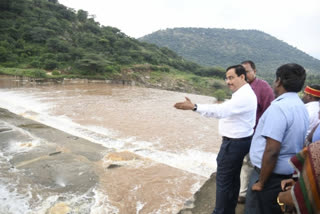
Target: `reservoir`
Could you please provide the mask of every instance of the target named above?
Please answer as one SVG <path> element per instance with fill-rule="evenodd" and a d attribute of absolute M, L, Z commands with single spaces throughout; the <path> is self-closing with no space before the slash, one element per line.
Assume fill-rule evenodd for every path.
<path fill-rule="evenodd" d="M 77 158 L 78 165 L 66 166 L 73 161 L 67 158 L 63 159 L 65 166 L 61 172 L 53 169 L 54 184 L 42 181 L 40 187 L 36 179 L 29 179 L 34 175 L 41 174 L 41 169 L 28 168 L 28 166 L 42 161 L 44 156 L 35 156 L 33 152 L 45 151 L 46 140 L 33 135 L 19 126 L 0 120 L 0 126 L 7 127 L 24 138 L 9 141 L 6 137 L 6 145 L 2 145 L 0 153 L 0 213 L 156 213 L 177 213 L 216 169 L 216 158 L 221 142 L 218 132 L 218 119 L 206 118 L 195 112 L 177 110 L 172 106 L 188 97 L 195 103 L 215 103 L 215 99 L 211 97 L 156 89 L 124 85 L 107 84 L 103 82 L 85 82 L 81 80 L 71 80 L 58 84 L 40 84 L 18 81 L 13 77 L 1 76 L 0 81 L 0 107 L 18 115 L 72 135 L 76 139 L 72 145 L 59 144 L 51 156 L 58 159 L 77 147 L 77 138 L 90 142 L 86 146 L 92 150 L 92 159 Z M 78 170 L 79 179 L 69 178 L 73 170 Z M 24 159 L 12 167 L 12 163 L 23 154 Z M 9 135 L 10 131 L 0 132 L 0 140 L 3 134 Z M 81 167 L 81 163 L 90 166 L 89 168 Z M 82 176 L 89 172 L 92 176 L 87 177 Z M 55 168 L 54 162 L 49 166 Z M 60 162 L 56 162 L 58 168 Z"/>

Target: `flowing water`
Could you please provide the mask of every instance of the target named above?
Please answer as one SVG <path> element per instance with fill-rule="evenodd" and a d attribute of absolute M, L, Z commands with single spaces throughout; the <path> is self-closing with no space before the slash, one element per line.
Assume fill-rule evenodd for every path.
<path fill-rule="evenodd" d="M 211 97 L 154 89 L 101 83 L 86 83 L 73 81 L 63 84 L 39 85 L 24 84 L 11 77 L 0 77 L 0 107 L 15 113 L 79 137 L 84 138 L 96 144 L 113 149 L 112 153 L 106 154 L 106 158 L 96 162 L 95 172 L 99 177 L 98 185 L 89 192 L 78 195 L 74 193 L 64 194 L 65 201 L 57 194 L 48 193 L 45 189 L 38 189 L 36 182 L 25 183 L 10 177 L 19 174 L 19 169 L 10 169 L 8 163 L 17 153 L 21 152 L 21 147 L 16 147 L 5 148 L 0 151 L 0 213 L 47 213 L 54 203 L 57 213 L 176 213 L 192 195 L 216 169 L 216 163 L 215 159 L 221 142 L 218 132 L 216 119 L 203 117 L 191 111 L 176 110 L 173 106 L 175 102 L 182 101 L 186 95 L 195 103 L 214 103 L 215 99 Z M 31 146 L 24 146 L 23 150 L 31 150 L 42 143 L 41 139 L 35 139 L 30 135 Z M 104 165 L 112 163 L 119 164 L 126 165 L 110 171 L 106 171 Z M 56 183 L 63 189 L 66 185 L 63 180 L 56 179 Z"/>

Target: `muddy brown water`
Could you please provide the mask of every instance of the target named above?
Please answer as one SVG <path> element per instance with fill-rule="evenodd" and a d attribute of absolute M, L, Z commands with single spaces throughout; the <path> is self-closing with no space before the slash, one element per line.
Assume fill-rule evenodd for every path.
<path fill-rule="evenodd" d="M 0 138 L 6 134 L 6 144 L 2 145 L 0 157 L 0 190 L 2 194 L 0 209 L 14 213 L 177 213 L 207 179 L 216 167 L 215 158 L 220 146 L 220 138 L 218 134 L 218 123 L 216 119 L 206 118 L 194 112 L 173 109 L 174 102 L 183 101 L 185 96 L 198 103 L 214 103 L 215 99 L 211 97 L 155 89 L 100 83 L 84 83 L 73 81 L 63 84 L 53 84 L 41 85 L 18 81 L 11 77 L 0 77 L 0 106 L 16 114 L 70 134 L 69 139 L 74 139 L 72 144 L 63 143 L 63 139 L 54 142 L 55 134 L 41 134 L 39 125 L 15 126 L 13 122 L 5 122 L 1 125 L 12 129 L 0 133 Z M 50 160 L 51 171 L 39 164 L 46 159 Z M 72 177 L 76 172 L 85 187 L 78 191 L 80 183 Z M 21 171 L 33 174 L 40 179 L 18 175 Z M 47 157 L 50 146 L 60 153 Z M 78 146 L 77 141 L 84 138 L 86 142 L 85 147 Z M 51 176 L 39 176 L 44 172 L 50 171 Z M 92 150 L 90 159 L 84 150 Z M 64 164 L 62 170 L 52 170 Z M 52 191 L 53 186 L 58 187 L 59 191 Z M 17 164 L 15 168 L 10 168 L 13 163 Z M 39 179 L 43 182 L 39 188 Z"/>

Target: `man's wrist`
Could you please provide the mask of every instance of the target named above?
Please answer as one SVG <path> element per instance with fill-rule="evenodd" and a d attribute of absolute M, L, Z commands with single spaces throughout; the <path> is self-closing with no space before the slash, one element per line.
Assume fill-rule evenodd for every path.
<path fill-rule="evenodd" d="M 277 197 L 277 202 L 280 207 L 283 213 L 284 212 L 285 212 L 287 208 L 286 204 L 280 201 L 280 195 L 283 195 L 284 193 L 285 192 L 280 192 L 278 196 Z"/>
<path fill-rule="evenodd" d="M 281 202 L 280 201 L 279 196 L 278 194 L 277 201 L 277 202 L 279 206 L 283 206 L 285 204 Z"/>
<path fill-rule="evenodd" d="M 194 104 L 194 106 L 192 110 L 195 111 L 197 110 L 197 104 Z"/>

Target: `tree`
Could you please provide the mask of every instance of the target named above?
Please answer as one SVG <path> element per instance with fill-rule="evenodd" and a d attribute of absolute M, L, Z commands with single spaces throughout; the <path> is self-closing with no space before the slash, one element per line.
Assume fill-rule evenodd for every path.
<path fill-rule="evenodd" d="M 19 14 L 21 14 L 26 8 L 26 4 L 25 0 L 1 0 L 0 6 L 0 10 L 4 9 L 5 10 L 9 10 L 7 9 L 17 12 Z"/>
<path fill-rule="evenodd" d="M 90 74 L 101 73 L 105 71 L 105 67 L 110 64 L 110 62 L 102 57 L 102 56 L 96 54 L 90 53 L 91 54 L 87 54 L 81 59 L 76 62 L 76 66 L 81 69 L 85 71 L 85 74 Z"/>
<path fill-rule="evenodd" d="M 46 60 L 45 60 L 44 64 L 44 68 L 48 70 L 52 70 L 58 67 L 58 62 L 53 59 L 48 59 Z"/>
<path fill-rule="evenodd" d="M 0 62 L 5 62 L 7 60 L 8 56 L 8 52 L 6 48 L 1 46 L 0 47 Z"/>
<path fill-rule="evenodd" d="M 46 43 L 49 50 L 55 52 L 69 52 L 69 45 L 66 41 L 56 38 L 51 38 L 49 39 L 48 39 Z"/>
<path fill-rule="evenodd" d="M 77 16 L 78 20 L 81 22 L 85 22 L 87 20 L 88 16 L 88 12 L 80 9 L 79 11 L 78 9 Z"/>
<path fill-rule="evenodd" d="M 10 2 L 11 4 L 12 0 L 1 0 L 0 3 L 0 11 L 5 10 L 6 10 L 10 9 L 11 5 Z"/>
<path fill-rule="evenodd" d="M 32 28 L 29 28 L 27 32 L 25 32 L 24 37 L 25 40 L 28 41 L 32 41 L 38 43 L 44 43 L 50 36 L 54 34 L 55 33 L 51 30 L 46 28 L 40 27 L 36 27 Z"/>

